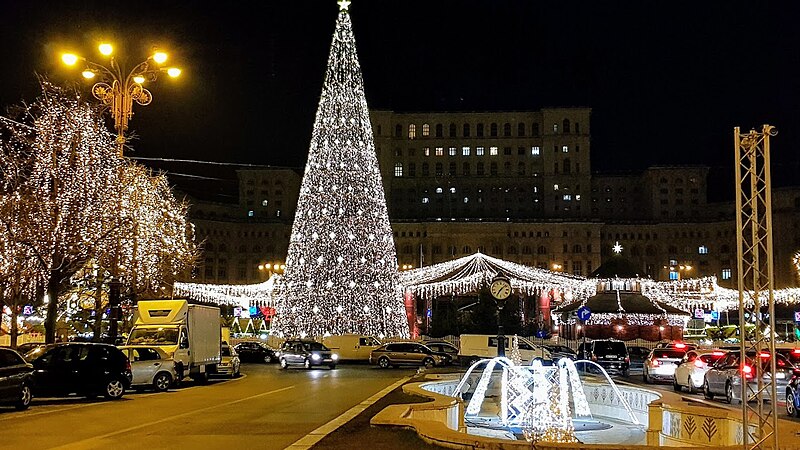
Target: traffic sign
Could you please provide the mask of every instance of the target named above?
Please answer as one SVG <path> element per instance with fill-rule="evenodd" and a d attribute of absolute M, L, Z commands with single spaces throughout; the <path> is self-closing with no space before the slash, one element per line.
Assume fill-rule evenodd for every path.
<path fill-rule="evenodd" d="M 577 315 L 579 319 L 580 320 L 584 322 L 588 321 L 591 315 L 591 309 L 585 306 L 581 306 L 577 311 Z"/>

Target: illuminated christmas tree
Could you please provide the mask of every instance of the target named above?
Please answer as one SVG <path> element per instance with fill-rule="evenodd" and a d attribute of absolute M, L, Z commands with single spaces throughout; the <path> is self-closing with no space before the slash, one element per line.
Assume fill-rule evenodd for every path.
<path fill-rule="evenodd" d="M 342 0 L 330 51 L 327 70 L 313 129 L 309 152 L 291 236 L 284 275 L 277 287 L 277 316 L 274 326 L 285 336 L 318 337 L 327 334 L 355 333 L 407 337 L 409 333 L 401 295 L 397 288 L 397 260 L 376 153 L 348 6 L 350 1 Z"/>

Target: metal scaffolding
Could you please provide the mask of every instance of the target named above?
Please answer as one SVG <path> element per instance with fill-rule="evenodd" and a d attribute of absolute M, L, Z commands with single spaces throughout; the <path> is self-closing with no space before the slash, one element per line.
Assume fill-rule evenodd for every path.
<path fill-rule="evenodd" d="M 778 133 L 771 125 L 763 125 L 761 133 L 754 130 L 741 135 L 739 127 L 735 127 L 737 236 L 739 313 L 742 371 L 741 395 L 742 403 L 743 449 L 778 449 L 777 389 L 775 382 L 776 364 L 774 334 L 775 327 L 773 285 L 773 255 L 770 164 L 770 137 Z M 754 336 L 747 336 L 746 323 L 754 323 Z M 769 352 L 768 364 L 762 364 L 762 352 Z"/>

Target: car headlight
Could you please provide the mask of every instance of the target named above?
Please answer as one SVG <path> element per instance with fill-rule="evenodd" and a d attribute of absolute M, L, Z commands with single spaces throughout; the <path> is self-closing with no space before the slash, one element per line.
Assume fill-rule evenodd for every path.
<path fill-rule="evenodd" d="M 311 356 L 313 360 L 319 360 L 321 358 L 319 354 L 312 354 Z"/>
<path fill-rule="evenodd" d="M 338 360 L 338 354 L 333 353 L 331 356 L 332 359 L 334 360 Z"/>

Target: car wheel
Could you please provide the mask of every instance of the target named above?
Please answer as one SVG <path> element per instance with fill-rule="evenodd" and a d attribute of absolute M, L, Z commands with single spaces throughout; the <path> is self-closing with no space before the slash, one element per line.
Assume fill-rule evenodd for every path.
<path fill-rule="evenodd" d="M 382 356 L 384 357 L 379 358 L 378 363 L 379 366 L 384 369 L 388 368 L 390 366 L 390 362 L 388 358 L 389 357 Z"/>
<path fill-rule="evenodd" d="M 27 409 L 30 405 L 32 398 L 32 393 L 30 388 L 27 384 L 23 384 L 21 387 L 19 396 L 17 401 L 14 406 L 18 410 L 23 410 Z"/>
<path fill-rule="evenodd" d="M 208 372 L 202 372 L 204 373 L 200 373 L 196 376 L 192 378 L 200 384 L 207 384 L 209 380 L 209 376 Z"/>
<path fill-rule="evenodd" d="M 288 364 L 285 358 L 281 358 L 279 362 L 281 369 L 286 369 L 288 366 Z"/>
<path fill-rule="evenodd" d="M 422 363 L 423 363 L 424 367 L 428 369 L 432 368 L 435 366 L 435 362 L 430 358 L 425 358 Z"/>
<path fill-rule="evenodd" d="M 329 367 L 330 370 L 335 370 L 336 368 L 336 364 L 330 364 Z"/>
<path fill-rule="evenodd" d="M 268 363 L 267 364 L 272 362 L 272 358 L 268 355 L 266 355 L 265 357 L 264 355 L 263 362 L 266 363 Z"/>
<path fill-rule="evenodd" d="M 122 398 L 125 388 L 123 382 L 119 378 L 115 379 L 112 379 L 106 382 L 103 395 L 107 399 L 112 400 L 116 400 Z"/>
<path fill-rule="evenodd" d="M 240 365 L 237 365 L 235 369 L 235 371 L 232 376 L 233 378 L 237 378 L 241 376 L 240 369 Z"/>
<path fill-rule="evenodd" d="M 679 384 L 677 380 L 677 378 L 673 378 L 673 387 L 674 391 L 679 392 L 683 391 L 682 390 L 682 388 Z"/>
<path fill-rule="evenodd" d="M 714 394 L 710 391 L 710 388 L 707 380 L 705 380 L 703 386 L 703 390 L 704 398 L 707 399 L 712 399 L 714 398 Z"/>
<path fill-rule="evenodd" d="M 153 385 L 154 389 L 158 392 L 162 392 L 167 391 L 170 385 L 172 380 L 171 376 L 167 373 L 158 373 L 153 381 Z"/>
<path fill-rule="evenodd" d="M 732 386 L 730 382 L 727 382 L 726 385 L 726 391 L 725 389 L 726 395 L 726 399 L 727 403 L 731 404 L 735 404 L 733 403 L 735 402 L 739 403 L 734 399 L 733 394 L 733 390 Z"/>
<path fill-rule="evenodd" d="M 788 416 L 793 417 L 800 417 L 800 415 L 795 405 L 795 398 L 794 393 L 791 389 L 787 389 L 786 398 L 786 409 Z"/>
<path fill-rule="evenodd" d="M 312 366 L 311 361 L 308 359 L 307 358 L 304 362 L 304 368 L 306 369 L 310 369 Z"/>

